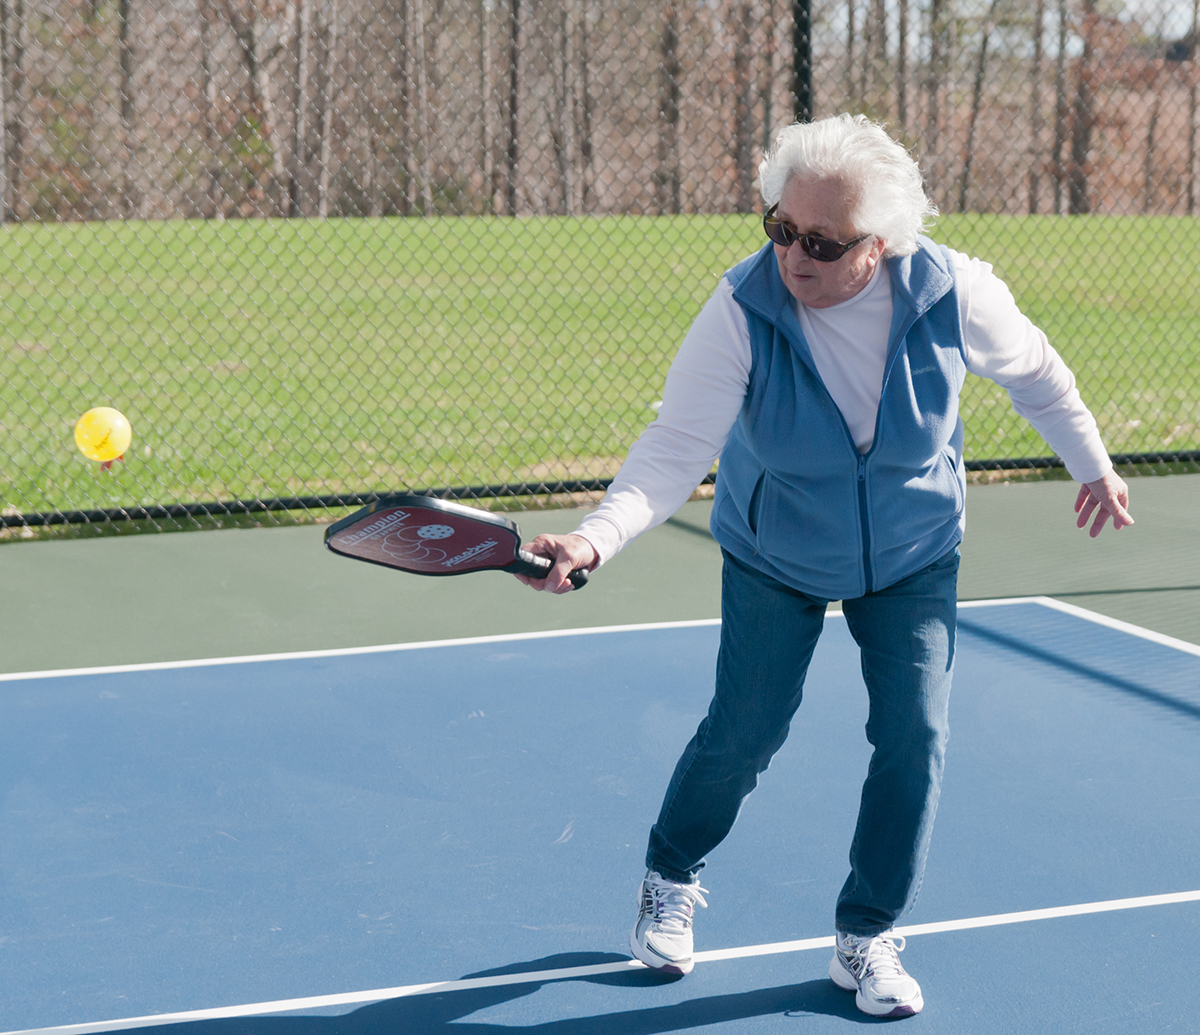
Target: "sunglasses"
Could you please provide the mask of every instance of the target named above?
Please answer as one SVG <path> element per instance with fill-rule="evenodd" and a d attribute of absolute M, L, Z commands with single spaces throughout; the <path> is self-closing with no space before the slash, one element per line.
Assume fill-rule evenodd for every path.
<path fill-rule="evenodd" d="M 862 235 L 846 243 L 837 242 L 814 234 L 799 234 L 788 224 L 775 218 L 774 214 L 779 205 L 774 205 L 765 213 L 763 221 L 764 230 L 769 239 L 776 244 L 786 248 L 798 241 L 805 254 L 816 261 L 825 262 L 835 262 L 856 245 L 868 239 L 872 235 Z"/>

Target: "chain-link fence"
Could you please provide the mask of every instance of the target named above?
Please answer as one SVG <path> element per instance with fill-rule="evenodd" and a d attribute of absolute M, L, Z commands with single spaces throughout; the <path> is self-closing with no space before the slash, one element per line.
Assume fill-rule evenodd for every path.
<path fill-rule="evenodd" d="M 1200 444 L 1198 157 L 1197 1 L 1105 3 L 1094 0 L 850 0 L 844 2 L 527 0 L 0 0 L 0 262 L 0 386 L 5 447 L 0 492 L 5 524 L 58 521 L 81 512 L 262 500 L 299 508 L 397 490 L 470 487 L 478 492 L 599 487 L 650 418 L 672 353 L 723 270 L 762 244 L 755 170 L 774 133 L 795 117 L 810 60 L 813 114 L 856 109 L 883 120 L 916 151 L 942 216 L 933 236 L 992 262 L 1075 369 L 1112 452 L 1154 459 L 1193 457 Z M 1049 455 L 990 383 L 971 381 L 964 395 L 968 459 L 978 465 Z M 105 403 L 131 418 L 135 440 L 123 463 L 106 472 L 75 453 L 70 429 L 81 411 Z"/>

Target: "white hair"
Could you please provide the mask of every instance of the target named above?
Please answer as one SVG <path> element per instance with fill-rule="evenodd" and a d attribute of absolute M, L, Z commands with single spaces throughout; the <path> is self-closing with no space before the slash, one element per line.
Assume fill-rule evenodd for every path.
<path fill-rule="evenodd" d="M 885 257 L 913 254 L 917 249 L 917 238 L 939 212 L 924 192 L 919 166 L 905 148 L 888 134 L 882 126 L 861 115 L 838 114 L 809 123 L 795 123 L 783 129 L 758 169 L 763 203 L 768 208 L 779 203 L 786 183 L 793 177 L 840 180 L 849 193 L 851 221 L 857 234 L 868 234 L 885 241 Z"/>

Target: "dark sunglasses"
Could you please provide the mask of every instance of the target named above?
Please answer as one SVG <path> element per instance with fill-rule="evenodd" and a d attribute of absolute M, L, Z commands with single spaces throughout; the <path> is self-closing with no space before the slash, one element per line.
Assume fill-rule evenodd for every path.
<path fill-rule="evenodd" d="M 841 243 L 813 234 L 798 234 L 790 225 L 775 218 L 774 214 L 778 206 L 774 205 L 765 213 L 763 221 L 764 230 L 769 239 L 776 244 L 786 248 L 798 241 L 805 254 L 816 261 L 825 262 L 835 262 L 856 245 L 868 239 L 872 235 L 862 235 L 846 243 Z"/>

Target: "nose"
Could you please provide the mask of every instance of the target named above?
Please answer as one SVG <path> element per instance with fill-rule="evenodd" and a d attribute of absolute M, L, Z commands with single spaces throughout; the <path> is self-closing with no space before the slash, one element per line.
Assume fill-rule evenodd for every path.
<path fill-rule="evenodd" d="M 796 240 L 786 249 L 785 260 L 790 268 L 795 268 L 802 264 L 806 263 L 811 264 L 811 258 L 800 244 L 799 240 Z"/>

